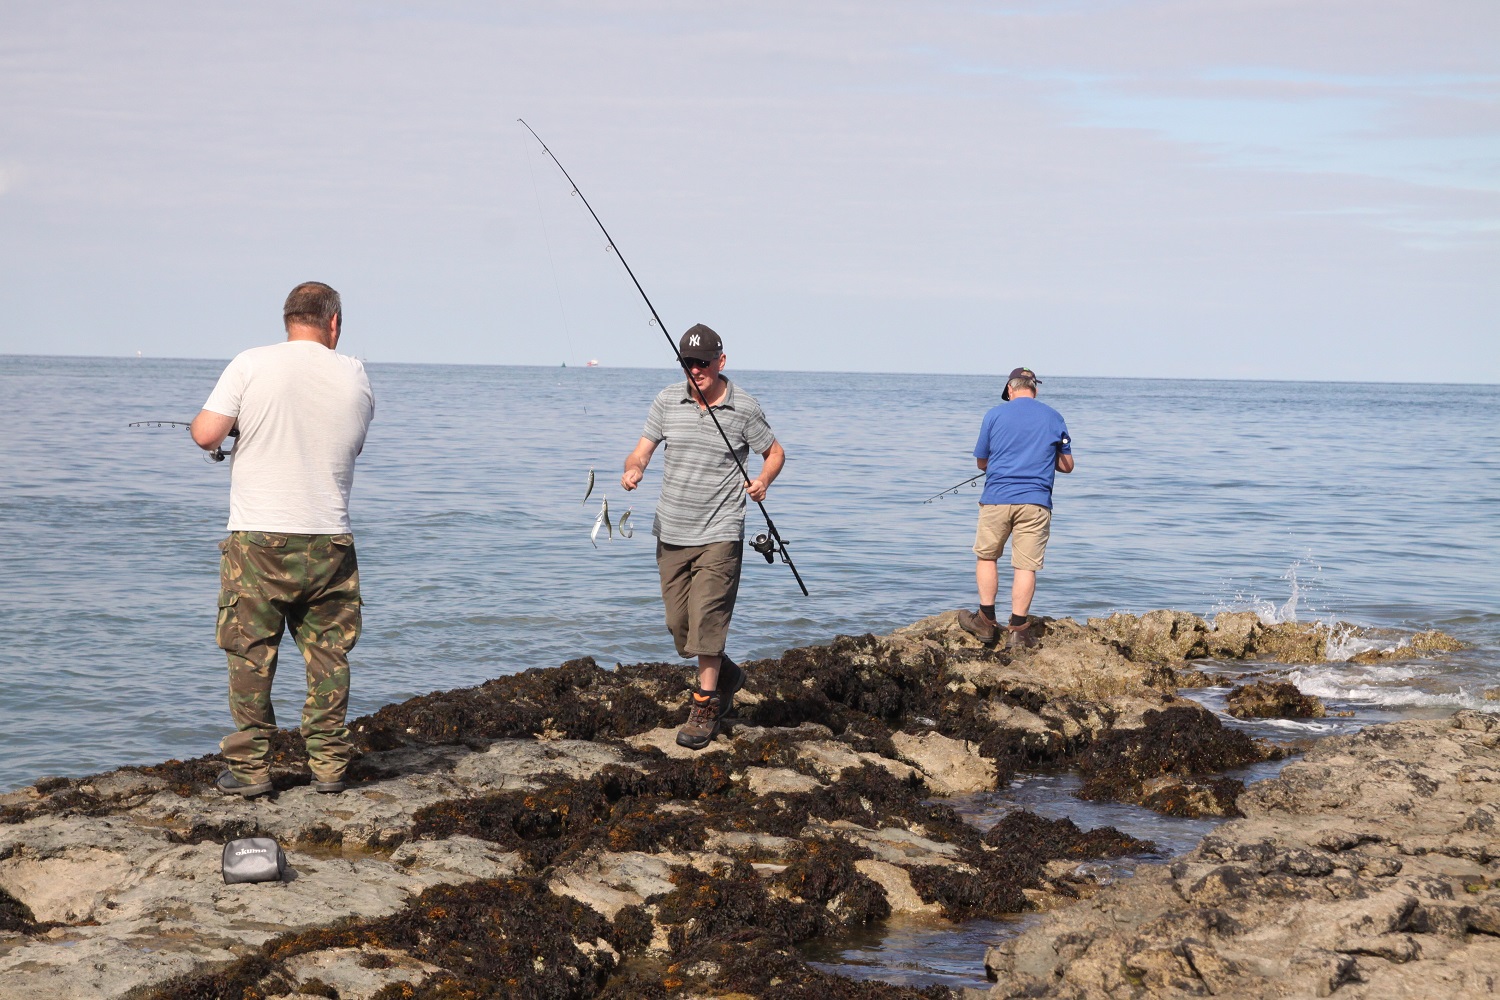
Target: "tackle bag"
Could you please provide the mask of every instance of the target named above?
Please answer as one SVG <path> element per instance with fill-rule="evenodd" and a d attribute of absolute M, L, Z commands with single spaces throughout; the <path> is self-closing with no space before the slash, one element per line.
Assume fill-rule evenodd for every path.
<path fill-rule="evenodd" d="M 223 880 L 225 884 L 282 881 L 287 869 L 285 853 L 274 839 L 267 837 L 253 837 L 230 841 L 223 847 L 222 864 Z"/>

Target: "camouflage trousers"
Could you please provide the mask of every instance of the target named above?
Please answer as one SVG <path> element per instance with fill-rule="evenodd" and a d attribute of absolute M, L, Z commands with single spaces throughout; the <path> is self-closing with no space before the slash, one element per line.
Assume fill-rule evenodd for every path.
<path fill-rule="evenodd" d="M 277 665 L 279 646 L 287 625 L 306 664 L 307 693 L 300 725 L 315 780 L 329 781 L 341 779 L 353 752 L 346 721 L 349 685 L 348 652 L 355 646 L 361 627 L 361 606 L 356 555 L 351 534 L 317 535 L 235 531 L 221 545 L 221 583 L 216 640 L 228 657 L 230 713 L 238 730 L 221 741 L 222 755 L 240 781 L 257 782 L 268 779 L 270 738 L 277 728 L 270 696 Z"/>

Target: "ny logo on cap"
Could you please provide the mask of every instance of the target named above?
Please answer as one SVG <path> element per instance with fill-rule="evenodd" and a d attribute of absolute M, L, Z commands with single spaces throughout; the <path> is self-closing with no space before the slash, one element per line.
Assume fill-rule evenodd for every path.
<path fill-rule="evenodd" d="M 689 337 L 689 346 L 700 346 L 700 335 L 694 334 Z"/>

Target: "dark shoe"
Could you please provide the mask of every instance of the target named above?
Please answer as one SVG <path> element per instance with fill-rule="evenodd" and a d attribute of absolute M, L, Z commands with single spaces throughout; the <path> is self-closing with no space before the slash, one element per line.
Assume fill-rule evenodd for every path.
<path fill-rule="evenodd" d="M 215 782 L 215 786 L 221 793 L 237 795 L 247 798 L 252 798 L 268 793 L 273 790 L 273 784 L 268 780 L 256 783 L 247 783 L 237 778 L 230 770 L 226 769 L 218 777 Z"/>
<path fill-rule="evenodd" d="M 694 750 L 700 750 L 708 745 L 717 736 L 723 717 L 721 696 L 716 692 L 705 698 L 699 698 L 700 692 L 695 688 L 691 696 L 690 714 L 686 723 L 680 727 L 676 739 L 678 745 Z"/>
<path fill-rule="evenodd" d="M 320 793 L 329 794 L 335 794 L 340 793 L 345 790 L 346 786 L 345 782 L 341 779 L 329 781 L 322 781 L 314 779 L 311 783 L 313 790 Z"/>
<path fill-rule="evenodd" d="M 999 624 L 982 612 L 972 612 L 966 609 L 960 609 L 957 616 L 960 627 L 984 643 L 989 645 L 997 641 Z"/>
<path fill-rule="evenodd" d="M 1037 646 L 1038 638 L 1032 629 L 1032 625 L 1029 621 L 1021 625 L 1007 625 L 1007 648 L 1011 650 L 1027 649 Z"/>
<path fill-rule="evenodd" d="M 732 715 L 734 708 L 734 695 L 743 687 L 746 677 L 746 672 L 726 656 L 722 656 L 717 691 L 723 703 L 722 714 L 726 718 Z"/>

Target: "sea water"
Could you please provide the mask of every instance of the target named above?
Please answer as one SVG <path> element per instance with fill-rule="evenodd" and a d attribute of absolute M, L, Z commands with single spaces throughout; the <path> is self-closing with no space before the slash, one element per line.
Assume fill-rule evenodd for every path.
<path fill-rule="evenodd" d="M 1362 666 L 1346 661 L 1295 669 L 1293 680 L 1354 718 L 1257 723 L 1266 732 L 1302 737 L 1405 716 L 1500 704 L 1500 453 L 1499 386 L 1066 378 L 1042 372 L 1041 399 L 1063 412 L 1073 439 L 1078 471 L 1058 478 L 1052 535 L 1033 613 L 1061 617 L 1173 608 L 1205 614 L 1248 607 L 1267 620 L 1340 621 L 1405 630 L 1439 627 L 1470 644 L 1460 652 Z M 356 476 L 352 506 L 365 602 L 365 631 L 352 656 L 351 716 L 415 695 L 591 655 L 603 664 L 675 659 L 660 611 L 650 526 L 662 456 L 633 494 L 618 487 L 620 463 L 638 439 L 651 398 L 676 377 L 671 370 L 369 364 L 377 411 Z M 208 396 L 224 361 L 9 356 L 0 360 L 0 791 L 51 773 L 74 775 L 214 752 L 228 724 L 224 657 L 214 644 L 218 550 L 227 511 L 229 465 L 208 463 L 183 429 L 127 428 L 133 420 L 190 420 Z M 922 501 L 974 474 L 972 450 L 983 411 L 998 402 L 1002 377 L 728 371 L 762 403 L 789 459 L 766 502 L 811 593 L 803 598 L 787 568 L 749 553 L 728 651 L 742 661 L 845 634 L 879 633 L 946 609 L 974 604 L 972 544 L 978 488 Z M 1171 843 L 1201 834 L 1143 814 L 1097 815 L 1069 796 L 1064 777 L 1042 775 L 973 808 L 993 818 L 1019 796 L 1030 808 Z M 295 727 L 301 704 L 300 660 L 289 640 L 274 700 L 281 725 Z M 588 537 L 604 497 L 615 521 L 629 508 L 635 537 Z M 1193 693 L 1218 709 L 1224 690 Z M 752 506 L 749 531 L 763 527 Z"/>

